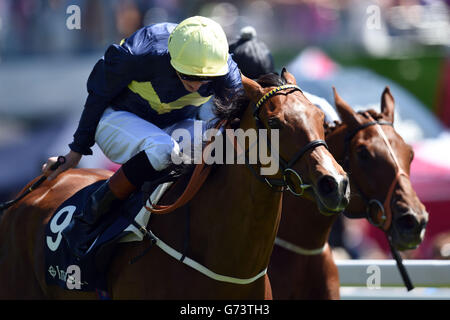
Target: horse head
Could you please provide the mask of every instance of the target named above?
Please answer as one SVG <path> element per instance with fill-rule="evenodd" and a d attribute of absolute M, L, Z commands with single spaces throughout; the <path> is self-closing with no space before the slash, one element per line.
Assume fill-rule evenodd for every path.
<path fill-rule="evenodd" d="M 243 83 L 246 94 L 255 106 L 252 114 L 247 109 L 247 115 L 241 121 L 258 122 L 260 128 L 264 128 L 270 131 L 278 131 L 279 136 L 277 149 L 280 168 L 276 174 L 266 179 L 268 185 L 274 185 L 278 180 L 284 182 L 284 187 L 295 195 L 304 195 L 315 200 L 321 212 L 326 215 L 332 215 L 343 211 L 348 204 L 350 193 L 347 175 L 330 153 L 325 142 L 324 121 L 324 114 L 309 101 L 297 85 L 293 75 L 283 69 L 281 77 L 273 74 L 260 77 L 257 82 L 247 78 L 243 77 Z"/>
<path fill-rule="evenodd" d="M 338 94 L 333 87 L 336 107 L 344 125 L 347 129 L 345 135 L 331 134 L 328 140 L 330 147 L 336 150 L 333 154 L 339 159 L 343 159 L 343 167 L 349 173 L 352 192 L 350 203 L 345 212 L 346 216 L 353 218 L 364 216 L 373 224 L 386 232 L 391 237 L 394 247 L 400 250 L 413 249 L 417 247 L 423 239 L 426 225 L 428 220 L 428 214 L 413 188 L 409 179 L 410 167 L 414 155 L 412 147 L 406 143 L 393 127 L 395 106 L 394 99 L 387 86 L 381 96 L 381 114 L 372 110 L 356 113 Z M 340 133 L 344 130 L 335 130 Z"/>

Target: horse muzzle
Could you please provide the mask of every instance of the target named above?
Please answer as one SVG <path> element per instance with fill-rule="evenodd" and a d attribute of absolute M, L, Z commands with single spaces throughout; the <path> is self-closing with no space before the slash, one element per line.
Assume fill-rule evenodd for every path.
<path fill-rule="evenodd" d="M 335 177 L 328 175 L 324 175 L 318 179 L 315 189 L 315 195 L 318 205 L 320 212 L 325 215 L 332 215 L 337 214 L 345 210 L 345 209 L 349 203 L 350 197 L 350 188 L 349 181 L 347 176 L 341 176 Z"/>
<path fill-rule="evenodd" d="M 428 221 L 428 213 L 425 212 L 420 215 L 412 211 L 409 211 L 395 218 L 394 218 L 389 232 L 391 235 L 394 247 L 399 250 L 407 250 L 416 249 L 420 245 L 424 238 L 426 226 Z"/>

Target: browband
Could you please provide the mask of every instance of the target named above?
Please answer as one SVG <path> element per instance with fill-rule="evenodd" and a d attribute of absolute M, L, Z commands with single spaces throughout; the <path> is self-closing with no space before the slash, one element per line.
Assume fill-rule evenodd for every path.
<path fill-rule="evenodd" d="M 258 111 L 261 105 L 263 104 L 270 98 L 278 92 L 282 90 L 289 89 L 293 89 L 298 90 L 302 92 L 301 88 L 296 85 L 283 85 L 273 89 L 267 93 L 256 103 L 255 108 L 254 114 L 256 114 Z"/>

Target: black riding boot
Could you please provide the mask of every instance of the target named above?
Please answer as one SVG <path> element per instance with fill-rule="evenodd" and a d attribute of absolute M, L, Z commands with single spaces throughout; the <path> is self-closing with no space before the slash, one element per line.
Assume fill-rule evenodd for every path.
<path fill-rule="evenodd" d="M 93 233 L 98 226 L 98 222 L 103 215 L 107 214 L 110 209 L 119 205 L 130 196 L 132 192 L 141 187 L 144 181 L 152 181 L 160 173 L 154 169 L 148 159 L 145 152 L 142 151 L 130 159 L 91 195 L 83 211 L 80 215 L 74 217 L 69 225 L 62 231 L 62 235 L 65 239 L 69 247 L 76 256 L 80 257 L 84 255 L 94 240 L 96 234 Z"/>
<path fill-rule="evenodd" d="M 74 217 L 69 225 L 62 231 L 62 235 L 74 255 L 80 257 L 84 255 L 94 240 L 97 233 L 93 233 L 97 227 L 101 217 L 110 211 L 111 208 L 119 205 L 123 201 L 116 197 L 109 187 L 109 180 L 107 180 L 90 196 L 81 214 Z"/>

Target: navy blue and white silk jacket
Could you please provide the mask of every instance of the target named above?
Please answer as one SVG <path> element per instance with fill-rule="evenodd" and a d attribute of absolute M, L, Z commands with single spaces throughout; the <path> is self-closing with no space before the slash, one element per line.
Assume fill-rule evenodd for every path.
<path fill-rule="evenodd" d="M 212 96 L 223 97 L 229 97 L 242 87 L 240 71 L 230 55 L 228 59 L 229 73 L 201 86 L 198 92 L 192 93 L 186 90 L 170 63 L 170 56 L 168 50 L 168 39 L 171 32 L 177 25 L 170 23 L 159 23 L 142 28 L 126 39 L 122 40 L 120 45 L 114 44 L 109 46 L 104 56 L 95 65 L 87 81 L 88 96 L 73 141 L 69 146 L 71 150 L 85 155 L 92 154 L 91 148 L 95 142 L 95 132 L 100 119 L 105 109 L 111 107 L 116 110 L 122 110 L 131 112 L 161 128 L 168 126 L 183 119 L 195 117 L 201 105 L 208 101 Z"/>

